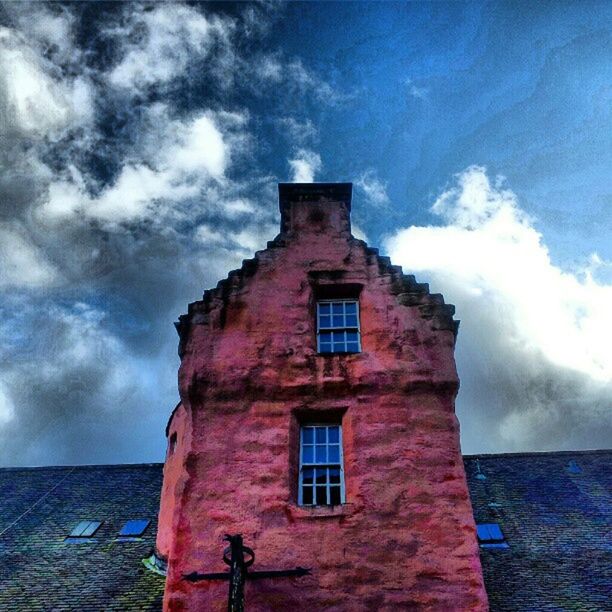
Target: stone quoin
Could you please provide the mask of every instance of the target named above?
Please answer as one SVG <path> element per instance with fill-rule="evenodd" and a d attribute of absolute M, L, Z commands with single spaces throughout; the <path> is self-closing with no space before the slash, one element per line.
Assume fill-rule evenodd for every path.
<path fill-rule="evenodd" d="M 180 402 L 170 418 L 157 541 L 157 552 L 169 562 L 163 607 L 167 610 L 226 610 L 227 581 L 188 582 L 183 577 L 192 572 L 218 572 L 226 570 L 221 557 L 224 534 L 242 534 L 245 543 L 255 550 L 257 570 L 310 567 L 311 575 L 246 582 L 247 610 L 336 610 L 343 611 L 416 609 L 439 610 L 487 610 L 487 605 L 473 515 L 461 453 L 454 403 L 459 383 L 453 356 L 458 324 L 453 318 L 455 308 L 350 233 L 351 185 L 347 183 L 279 184 L 281 227 L 279 235 L 190 307 L 177 324 L 181 362 L 179 373 Z"/>

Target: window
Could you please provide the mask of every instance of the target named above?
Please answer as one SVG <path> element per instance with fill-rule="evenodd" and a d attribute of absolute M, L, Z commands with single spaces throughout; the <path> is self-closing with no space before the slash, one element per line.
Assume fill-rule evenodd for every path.
<path fill-rule="evenodd" d="M 306 506 L 331 506 L 345 503 L 342 444 L 342 433 L 340 425 L 303 425 L 300 430 L 300 462 L 298 504 Z"/>
<path fill-rule="evenodd" d="M 79 522 L 65 539 L 65 541 L 71 543 L 93 541 L 91 538 L 102 524 L 100 521 L 85 520 Z"/>
<path fill-rule="evenodd" d="M 120 532 L 118 537 L 138 537 L 142 535 L 150 523 L 150 520 L 145 519 L 143 520 L 130 520 L 125 523 Z"/>
<path fill-rule="evenodd" d="M 361 351 L 358 300 L 325 300 L 317 302 L 317 348 L 319 353 L 356 353 Z"/>
<path fill-rule="evenodd" d="M 173 455 L 176 449 L 177 445 L 177 434 L 176 432 L 171 435 L 169 442 L 168 455 Z"/>
<path fill-rule="evenodd" d="M 481 548 L 509 548 L 504 536 L 498 523 L 489 523 L 487 524 L 477 524 L 477 530 L 478 540 Z"/>

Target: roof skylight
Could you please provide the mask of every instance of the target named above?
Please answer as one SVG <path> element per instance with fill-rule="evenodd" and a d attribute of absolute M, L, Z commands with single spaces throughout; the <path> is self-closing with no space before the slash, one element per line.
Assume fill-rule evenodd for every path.
<path fill-rule="evenodd" d="M 498 523 L 487 523 L 485 524 L 477 524 L 477 532 L 479 544 L 483 548 L 509 548 L 504 536 Z"/>
<path fill-rule="evenodd" d="M 140 519 L 136 520 L 130 520 L 126 522 L 119 533 L 119 537 L 138 537 L 142 535 L 147 528 L 151 521 L 147 519 Z"/>
<path fill-rule="evenodd" d="M 70 541 L 83 541 L 92 537 L 96 532 L 102 523 L 101 521 L 87 520 L 82 520 L 72 530 L 65 540 Z"/>

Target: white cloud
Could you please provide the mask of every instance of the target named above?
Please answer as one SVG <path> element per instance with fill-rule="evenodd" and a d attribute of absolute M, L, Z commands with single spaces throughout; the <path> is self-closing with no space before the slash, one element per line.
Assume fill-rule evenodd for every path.
<path fill-rule="evenodd" d="M 15 412 L 14 407 L 9 397 L 4 384 L 0 383 L 0 425 L 4 425 L 10 421 L 14 418 Z"/>
<path fill-rule="evenodd" d="M 386 191 L 386 184 L 380 181 L 377 177 L 375 171 L 370 169 L 362 174 L 354 181 L 355 185 L 362 190 L 368 202 L 369 203 L 376 206 L 383 206 L 389 204 L 389 198 Z"/>
<path fill-rule="evenodd" d="M 23 133 L 38 137 L 42 136 L 59 137 L 65 129 L 88 122 L 93 112 L 91 89 L 88 79 L 83 75 L 72 78 L 63 77 L 56 66 L 47 60 L 19 33 L 4 27 L 0 27 L 0 133 Z"/>
<path fill-rule="evenodd" d="M 279 124 L 282 131 L 285 132 L 288 139 L 292 144 L 300 146 L 318 139 L 318 131 L 313 122 L 309 118 L 301 122 L 293 117 L 284 117 L 279 120 Z"/>
<path fill-rule="evenodd" d="M 330 105 L 334 105 L 348 99 L 348 95 L 339 92 L 331 85 L 304 66 L 301 59 L 290 61 L 285 68 L 287 80 L 295 85 L 299 90 L 310 92 L 317 97 L 320 102 Z"/>
<path fill-rule="evenodd" d="M 570 418 L 593 427 L 598 421 L 602 431 L 609 427 L 609 416 L 601 411 L 602 398 L 612 378 L 612 353 L 609 349 L 609 340 L 612 336 L 612 286 L 596 282 L 591 275 L 563 270 L 553 264 L 548 251 L 532 221 L 519 206 L 515 194 L 502 186 L 501 180 L 492 185 L 484 168 L 473 166 L 459 175 L 456 184 L 437 199 L 431 210 L 446 222 L 445 226 L 411 227 L 398 232 L 385 243 L 392 258 L 410 272 L 425 272 L 438 289 L 443 289 L 447 299 L 456 303 L 462 323 L 458 347 L 460 369 L 464 372 L 461 396 L 482 407 L 480 418 L 490 419 L 499 439 L 519 449 L 547 439 L 546 427 L 552 431 Z M 497 382 L 495 386 L 488 386 L 493 377 Z"/>
<path fill-rule="evenodd" d="M 152 132 L 143 136 L 144 148 L 138 161 L 128 161 L 122 168 L 116 180 L 95 197 L 90 196 L 83 178 L 73 167 L 70 178 L 50 183 L 48 199 L 40 210 L 44 218 L 58 220 L 77 214 L 113 223 L 145 218 L 154 211 L 158 214 L 167 212 L 172 209 L 174 203 L 198 196 L 211 181 L 222 182 L 232 153 L 232 139 L 241 137 L 230 132 L 222 133 L 220 123 L 227 122 L 229 117 L 225 113 L 220 119 L 212 113 L 205 112 L 189 120 L 174 120 L 169 118 L 165 107 L 159 105 L 150 109 Z M 242 126 L 237 117 L 231 116 L 234 125 Z"/>
<path fill-rule="evenodd" d="M 37 49 L 40 54 L 52 59 L 54 64 L 68 64 L 78 62 L 81 58 L 81 53 L 75 45 L 73 28 L 75 23 L 74 16 L 70 9 L 69 5 L 34 3 L 19 2 L 10 4 L 10 10 L 16 29 L 20 31 L 31 46 Z"/>
<path fill-rule="evenodd" d="M 292 182 L 301 183 L 312 183 L 317 172 L 321 171 L 322 163 L 319 154 L 309 150 L 301 149 L 296 152 L 295 158 L 289 160 L 289 164 L 292 171 Z"/>
<path fill-rule="evenodd" d="M 194 58 L 205 58 L 216 42 L 225 42 L 232 29 L 232 22 L 215 17 L 208 18 L 196 9 L 186 6 L 169 3 L 157 5 L 151 10 L 132 12 L 128 28 L 115 31 L 119 40 L 123 38 L 124 55 L 122 59 L 108 75 L 109 82 L 114 86 L 128 90 L 136 88 L 141 89 L 156 83 L 166 83 L 182 75 Z M 126 40 L 128 33 L 137 38 L 135 42 Z"/>
<path fill-rule="evenodd" d="M 0 287 L 38 287 L 47 286 L 57 281 L 59 276 L 57 271 L 44 255 L 42 251 L 36 246 L 21 225 L 14 223 L 0 223 Z"/>
<path fill-rule="evenodd" d="M 351 232 L 354 237 L 363 241 L 368 242 L 368 238 L 366 234 L 361 227 L 357 226 L 354 222 L 351 225 Z"/>
<path fill-rule="evenodd" d="M 336 106 L 356 96 L 354 91 L 347 92 L 338 90 L 313 70 L 304 65 L 301 59 L 287 59 L 280 53 L 266 53 L 251 57 L 246 61 L 238 62 L 241 79 L 258 93 L 265 91 L 268 96 L 271 88 L 277 89 L 281 87 L 293 97 L 311 97 L 321 104 L 329 106 Z M 280 119 L 281 126 L 285 120 L 290 124 L 297 120 L 290 118 Z M 311 131 L 310 121 L 306 120 L 302 125 L 306 125 L 308 130 Z M 273 92 L 274 96 L 278 92 Z"/>
<path fill-rule="evenodd" d="M 268 81 L 274 83 L 279 83 L 283 78 L 284 68 L 283 64 L 279 58 L 271 55 L 264 55 L 266 56 L 261 56 L 255 64 L 255 70 L 258 78 L 264 81 Z"/>

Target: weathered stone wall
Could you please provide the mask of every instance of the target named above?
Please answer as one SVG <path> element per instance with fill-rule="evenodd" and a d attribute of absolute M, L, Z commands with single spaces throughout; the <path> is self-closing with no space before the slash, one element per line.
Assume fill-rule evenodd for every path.
<path fill-rule="evenodd" d="M 156 545 L 158 552 L 167 559 L 171 549 L 173 537 L 176 527 L 173 522 L 176 513 L 177 503 L 182 497 L 182 491 L 189 478 L 186 468 L 186 457 L 191 448 L 192 441 L 191 434 L 191 417 L 180 402 L 173 411 L 167 430 L 168 446 L 166 460 L 164 464 L 164 472 Z M 171 440 L 176 435 L 176 443 L 173 449 L 171 446 Z"/>
<path fill-rule="evenodd" d="M 452 308 L 389 262 L 350 234 L 349 201 L 335 190 L 313 186 L 302 191 L 290 188 L 281 204 L 281 235 L 194 305 L 178 324 L 182 362 L 178 378 L 182 407 L 170 424 L 169 432 L 190 430 L 190 435 L 166 467 L 158 547 L 169 552 L 169 568 L 164 606 L 170 610 L 224 610 L 227 596 L 227 582 L 188 583 L 181 578 L 192 571 L 222 571 L 222 536 L 227 533 L 241 533 L 256 553 L 255 569 L 283 569 L 300 565 L 313 568 L 312 576 L 248 582 L 246 589 L 249 610 L 285 610 L 297 605 L 309 610 L 387 610 L 414 608 L 448 610 L 487 609 L 453 403 L 459 385 L 453 355 L 456 330 Z M 297 507 L 299 422 L 342 420 L 347 504 L 331 508 Z M 362 353 L 351 355 L 318 355 L 316 351 L 315 297 L 339 292 L 359 293 Z"/>

